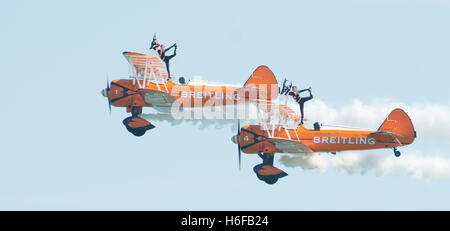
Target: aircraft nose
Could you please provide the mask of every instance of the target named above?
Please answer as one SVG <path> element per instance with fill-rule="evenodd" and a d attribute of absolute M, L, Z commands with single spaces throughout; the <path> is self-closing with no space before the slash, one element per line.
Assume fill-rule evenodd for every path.
<path fill-rule="evenodd" d="M 101 91 L 101 95 L 105 97 L 107 97 L 106 90 L 107 89 L 102 89 Z"/>
<path fill-rule="evenodd" d="M 231 139 L 234 144 L 238 144 L 238 139 L 239 139 L 238 135 L 236 135 L 231 138 Z"/>

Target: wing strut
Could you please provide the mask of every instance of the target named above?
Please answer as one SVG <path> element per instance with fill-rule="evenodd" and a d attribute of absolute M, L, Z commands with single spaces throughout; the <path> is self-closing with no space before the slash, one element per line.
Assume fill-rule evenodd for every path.
<path fill-rule="evenodd" d="M 287 129 L 286 128 L 284 129 L 289 139 L 291 139 L 290 135 Z"/>

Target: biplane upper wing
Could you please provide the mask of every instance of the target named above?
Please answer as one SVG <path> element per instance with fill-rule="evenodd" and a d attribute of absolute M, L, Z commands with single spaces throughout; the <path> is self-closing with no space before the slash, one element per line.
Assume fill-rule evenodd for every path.
<path fill-rule="evenodd" d="M 164 64 L 158 56 L 157 54 L 151 55 L 144 54 L 135 52 L 123 52 L 123 54 L 134 70 L 136 76 L 141 76 L 145 75 L 150 78 L 152 78 L 152 72 L 154 73 L 156 78 L 167 79 L 168 75 Z"/>
<path fill-rule="evenodd" d="M 313 151 L 307 146 L 300 141 L 283 138 L 269 138 L 268 141 L 274 144 L 277 149 L 281 150 L 281 152 L 286 153 L 312 153 Z"/>
<path fill-rule="evenodd" d="M 277 126 L 275 127 L 281 126 L 287 129 L 296 129 L 300 121 L 300 117 L 295 111 L 285 104 L 281 104 L 276 101 L 272 100 L 267 100 L 253 99 L 249 101 L 256 105 L 260 113 L 260 122 L 264 129 L 264 127 Z"/>

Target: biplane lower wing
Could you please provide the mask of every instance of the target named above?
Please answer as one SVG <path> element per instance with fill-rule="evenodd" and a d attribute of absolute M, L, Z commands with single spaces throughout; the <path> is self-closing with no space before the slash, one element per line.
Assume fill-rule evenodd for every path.
<path fill-rule="evenodd" d="M 269 138 L 269 142 L 273 143 L 277 149 L 281 150 L 281 152 L 286 153 L 313 153 L 313 152 L 309 147 L 302 143 L 303 142 L 282 138 Z"/>
<path fill-rule="evenodd" d="M 162 108 L 170 108 L 175 100 L 175 98 L 171 95 L 165 92 L 162 92 L 157 90 L 149 89 L 145 89 L 143 88 L 138 90 L 139 93 L 142 94 L 146 103 L 152 105 L 155 109 Z"/>

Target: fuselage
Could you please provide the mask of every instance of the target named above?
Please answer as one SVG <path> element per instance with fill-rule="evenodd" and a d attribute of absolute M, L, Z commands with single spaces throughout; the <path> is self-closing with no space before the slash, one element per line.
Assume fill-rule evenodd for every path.
<path fill-rule="evenodd" d="M 350 150 L 362 150 L 386 148 L 390 148 L 410 144 L 413 140 L 395 140 L 390 137 L 383 136 L 376 134 L 372 131 L 346 130 L 320 130 L 318 131 L 306 129 L 301 125 L 295 130 L 290 130 L 282 128 L 277 128 L 273 130 L 262 130 L 259 125 L 247 125 L 242 127 L 240 135 L 232 138 L 233 142 L 239 142 L 243 152 L 249 154 L 284 152 L 277 148 L 270 140 L 270 138 L 281 138 L 301 142 L 314 152 L 334 152 Z M 289 152 L 292 153 L 306 153 L 299 149 L 298 152 Z"/>
<path fill-rule="evenodd" d="M 141 89 L 145 89 L 152 90 L 156 92 L 167 93 L 184 106 L 191 107 L 199 107 L 211 104 L 210 106 L 215 105 L 231 105 L 246 101 L 252 93 L 247 90 L 237 91 L 242 87 L 227 85 L 220 86 L 212 85 L 179 85 L 169 80 L 164 84 L 158 84 L 148 81 L 144 84 L 144 82 L 140 80 Z M 141 106 L 152 107 L 154 102 L 153 95 L 146 93 L 138 93 L 139 86 L 134 79 L 118 79 L 111 82 L 109 93 L 112 105 L 118 107 Z M 106 89 L 102 89 L 102 95 L 106 97 L 108 93 Z"/>

